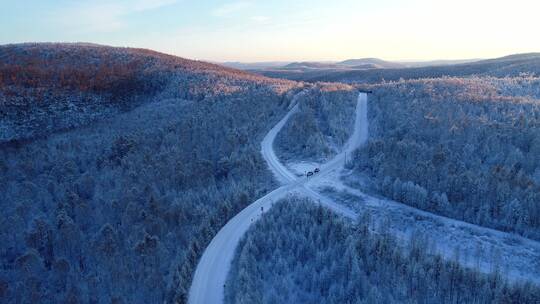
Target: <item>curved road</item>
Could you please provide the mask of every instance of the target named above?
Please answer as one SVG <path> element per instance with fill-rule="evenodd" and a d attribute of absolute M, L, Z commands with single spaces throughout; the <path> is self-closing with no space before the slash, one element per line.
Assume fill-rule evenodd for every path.
<path fill-rule="evenodd" d="M 526 279 L 539 282 L 538 274 L 540 270 L 538 262 L 540 255 L 540 242 L 519 237 L 503 232 L 444 217 L 410 207 L 396 202 L 376 199 L 354 189 L 350 189 L 336 180 L 336 173 L 343 169 L 346 153 L 351 153 L 368 139 L 367 94 L 359 93 L 353 134 L 344 146 L 343 151 L 321 166 L 321 172 L 310 179 L 299 178 L 280 163 L 273 150 L 273 143 L 276 136 L 293 113 L 298 110 L 298 105 L 294 106 L 280 122 L 270 130 L 261 143 L 261 152 L 269 167 L 282 186 L 264 196 L 245 208 L 228 222 L 217 234 L 206 249 L 197 267 L 190 290 L 188 303 L 193 304 L 211 303 L 216 304 L 223 303 L 224 293 L 224 286 L 238 243 L 249 227 L 253 223 L 277 201 L 289 194 L 298 193 L 309 197 L 339 214 L 353 219 L 358 216 L 354 211 L 332 200 L 316 191 L 317 183 L 323 181 L 337 182 L 348 191 L 364 198 L 367 205 L 381 205 L 385 210 L 389 208 L 396 214 L 413 214 L 430 219 L 442 227 L 440 233 L 446 233 L 440 240 L 443 249 L 458 246 L 465 241 L 476 244 L 483 244 L 487 247 L 497 245 L 499 249 L 505 251 L 505 265 L 509 267 L 508 272 L 518 280 Z M 452 259 L 452 254 L 443 250 L 441 253 L 445 258 Z M 468 262 L 459 260 L 464 266 L 471 267 Z M 515 261 L 509 256 L 520 256 Z M 482 272 L 491 272 L 491 270 L 481 269 Z M 482 256 L 487 257 L 489 252 Z"/>
<path fill-rule="evenodd" d="M 197 266 L 189 294 L 188 304 L 216 304 L 223 303 L 225 283 L 236 248 L 241 238 L 252 224 L 278 200 L 293 192 L 300 192 L 312 198 L 336 212 L 351 218 L 356 218 L 356 213 L 349 209 L 330 200 L 309 187 L 310 183 L 327 175 L 331 172 L 343 169 L 345 154 L 350 153 L 360 145 L 367 140 L 367 97 L 366 93 L 359 93 L 353 134 L 346 144 L 342 152 L 337 155 L 331 160 L 321 166 L 321 172 L 311 179 L 299 178 L 280 163 L 273 149 L 273 143 L 276 136 L 283 127 L 292 114 L 298 110 L 298 103 L 294 106 L 280 122 L 270 130 L 261 143 L 261 152 L 269 167 L 277 179 L 281 182 L 282 186 L 272 191 L 248 206 L 231 219 L 216 235 L 205 250 Z M 304 92 L 300 92 L 293 101 L 294 104 L 298 96 Z"/>

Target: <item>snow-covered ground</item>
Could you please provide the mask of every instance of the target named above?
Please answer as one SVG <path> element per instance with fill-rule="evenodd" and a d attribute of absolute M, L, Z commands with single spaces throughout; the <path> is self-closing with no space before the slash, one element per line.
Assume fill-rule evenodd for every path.
<path fill-rule="evenodd" d="M 490 273 L 497 270 L 506 278 L 516 281 L 531 281 L 540 284 L 540 243 L 514 234 L 506 233 L 433 214 L 393 201 L 368 195 L 362 192 L 334 181 L 330 183 L 319 183 L 317 190 L 323 192 L 334 200 L 353 210 L 361 217 L 368 213 L 375 230 L 385 230 L 407 244 L 413 238 L 420 238 L 428 241 L 431 252 L 440 254 L 447 259 L 453 260 L 458 259 L 461 265 L 475 269 L 485 273 Z"/>
<path fill-rule="evenodd" d="M 346 155 L 367 141 L 368 135 L 367 106 L 367 94 L 359 93 L 353 134 L 344 146 L 341 152 L 328 162 L 320 165 L 321 172 L 308 179 L 302 173 L 317 164 L 304 162 L 288 164 L 288 168 L 279 162 L 273 149 L 274 139 L 289 118 L 299 108 L 295 104 L 288 113 L 265 137 L 261 145 L 261 152 L 269 167 L 282 186 L 254 202 L 231 219 L 217 234 L 206 249 L 198 264 L 189 293 L 189 303 L 223 303 L 225 283 L 237 245 L 252 223 L 258 220 L 262 214 L 270 209 L 275 202 L 288 195 L 298 194 L 307 196 L 337 213 L 355 220 L 360 215 L 369 210 L 376 225 L 386 225 L 388 231 L 406 242 L 414 235 L 427 235 L 432 242 L 435 251 L 450 259 L 458 258 L 462 265 L 477 268 L 485 272 L 492 272 L 498 265 L 502 275 L 516 280 L 527 279 L 540 283 L 540 243 L 505 233 L 428 213 L 399 203 L 367 195 L 342 183 L 341 176 Z"/>

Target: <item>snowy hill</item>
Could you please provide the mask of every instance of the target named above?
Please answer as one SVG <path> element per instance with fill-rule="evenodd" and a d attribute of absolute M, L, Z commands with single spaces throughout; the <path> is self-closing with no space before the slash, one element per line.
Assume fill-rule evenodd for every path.
<path fill-rule="evenodd" d="M 0 46 L 0 117 L 2 118 L 0 142 L 43 136 L 61 130 L 69 129 L 111 116 L 130 109 L 158 94 L 174 98 L 197 100 L 223 95 L 237 93 L 254 86 L 264 86 L 278 89 L 281 85 L 286 86 L 290 85 L 286 81 L 272 80 L 259 76 L 209 63 L 189 60 L 144 49 L 116 48 L 91 44 L 46 44 L 21 44 Z"/>
<path fill-rule="evenodd" d="M 0 218 L 0 303 L 184 303 L 194 269 L 202 252 L 217 230 L 231 217 L 270 188 L 273 181 L 259 152 L 261 138 L 286 111 L 293 95 L 301 85 L 288 81 L 274 80 L 211 64 L 183 59 L 146 50 L 74 44 L 26 44 L 0 47 L 0 116 L 0 132 L 3 141 L 0 145 Z"/>

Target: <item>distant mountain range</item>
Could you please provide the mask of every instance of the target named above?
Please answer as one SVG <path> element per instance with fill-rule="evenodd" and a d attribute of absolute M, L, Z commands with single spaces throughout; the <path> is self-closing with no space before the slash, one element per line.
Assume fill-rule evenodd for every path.
<path fill-rule="evenodd" d="M 365 58 L 361 59 L 349 59 L 344 61 L 338 62 L 294 62 L 281 67 L 281 69 L 288 70 L 306 70 L 315 69 L 322 70 L 320 69 L 343 70 L 365 69 L 384 68 L 401 68 L 406 66 L 399 63 L 391 62 L 375 58 Z"/>
<path fill-rule="evenodd" d="M 440 66 L 451 65 L 468 63 L 480 61 L 483 59 L 463 59 L 459 60 L 442 60 L 420 61 L 405 61 L 399 62 L 407 67 L 421 67 L 436 66 Z"/>
<path fill-rule="evenodd" d="M 291 62 L 285 61 L 269 61 L 267 62 L 255 62 L 251 63 L 247 62 L 214 62 L 217 64 L 231 68 L 242 70 L 264 69 L 269 68 L 275 68 L 282 67 L 290 63 Z"/>
<path fill-rule="evenodd" d="M 451 60 L 417 61 L 388 61 L 377 58 L 361 58 L 359 59 L 349 59 L 342 61 L 308 61 L 294 62 L 280 61 L 258 62 L 245 63 L 241 62 L 232 62 L 216 63 L 228 67 L 243 70 L 288 70 L 293 71 L 316 70 L 361 70 L 370 69 L 393 68 L 423 67 L 428 66 L 435 66 L 459 64 L 464 63 L 468 63 L 481 60 L 479 59 Z"/>
<path fill-rule="evenodd" d="M 406 67 L 404 64 L 396 62 L 387 61 L 376 58 L 364 58 L 360 59 L 350 59 L 340 62 L 340 65 L 348 66 L 348 67 L 360 69 L 371 68 L 402 68 Z"/>
<path fill-rule="evenodd" d="M 321 69 L 338 69 L 342 67 L 338 63 L 328 62 L 293 62 L 279 68 L 277 69 L 292 70 L 300 70 Z"/>
<path fill-rule="evenodd" d="M 526 54 L 517 54 L 494 59 L 480 60 L 443 60 L 420 62 L 390 62 L 373 58 L 345 60 L 341 62 L 320 64 L 312 63 L 308 65 L 298 63 L 290 64 L 280 68 L 271 68 L 251 70 L 249 71 L 270 77 L 306 81 L 360 82 L 371 83 L 387 80 L 430 78 L 446 76 L 454 76 L 459 77 L 477 75 L 502 77 L 507 76 L 515 76 L 525 73 L 540 75 L 540 53 L 528 53 Z"/>

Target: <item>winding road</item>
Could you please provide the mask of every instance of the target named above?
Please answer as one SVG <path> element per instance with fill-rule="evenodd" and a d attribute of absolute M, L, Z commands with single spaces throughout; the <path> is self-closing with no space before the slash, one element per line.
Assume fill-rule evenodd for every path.
<path fill-rule="evenodd" d="M 343 151 L 321 166 L 321 172 L 308 180 L 303 177 L 298 177 L 280 162 L 273 149 L 273 143 L 276 136 L 283 127 L 292 114 L 298 110 L 298 104 L 293 100 L 294 105 L 284 118 L 280 121 L 270 130 L 261 143 L 261 152 L 270 169 L 282 186 L 267 194 L 248 206 L 231 219 L 216 235 L 205 250 L 197 266 L 189 293 L 188 304 L 218 304 L 223 303 L 225 282 L 234 256 L 237 245 L 252 223 L 259 219 L 262 214 L 270 209 L 274 203 L 288 194 L 299 192 L 312 198 L 336 212 L 351 218 L 357 217 L 355 212 L 327 198 L 311 188 L 310 184 L 332 172 L 343 168 L 346 153 L 350 153 L 360 145 L 367 140 L 367 97 L 366 93 L 359 93 L 353 134 L 344 146 Z"/>
<path fill-rule="evenodd" d="M 447 259 L 454 259 L 455 248 L 489 248 L 489 250 L 474 251 L 483 262 L 475 266 L 472 260 L 462 259 L 457 261 L 466 267 L 474 267 L 482 272 L 492 272 L 489 262 L 493 252 L 499 252 L 501 265 L 507 277 L 518 281 L 529 280 L 540 284 L 540 242 L 523 238 L 515 235 L 429 213 L 397 202 L 375 198 L 343 184 L 339 179 L 339 173 L 343 170 L 346 154 L 351 153 L 368 140 L 367 97 L 366 93 L 360 93 L 357 100 L 355 121 L 353 134 L 345 144 L 341 152 L 320 167 L 321 171 L 312 178 L 298 177 L 280 162 L 273 149 L 273 143 L 276 136 L 288 120 L 298 109 L 297 101 L 293 99 L 293 106 L 284 118 L 271 129 L 261 143 L 261 152 L 271 171 L 282 185 L 245 208 L 229 221 L 216 235 L 205 250 L 197 266 L 189 293 L 188 304 L 220 304 L 224 302 L 224 289 L 228 273 L 239 241 L 253 223 L 276 202 L 287 195 L 298 194 L 306 196 L 337 213 L 349 218 L 354 219 L 365 210 L 370 210 L 382 218 L 391 219 L 390 231 L 397 237 L 408 241 L 407 230 L 423 230 L 433 237 L 441 255 Z M 328 185 L 359 197 L 354 210 L 319 192 L 321 185 Z"/>

